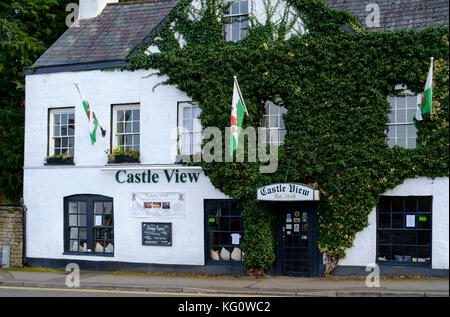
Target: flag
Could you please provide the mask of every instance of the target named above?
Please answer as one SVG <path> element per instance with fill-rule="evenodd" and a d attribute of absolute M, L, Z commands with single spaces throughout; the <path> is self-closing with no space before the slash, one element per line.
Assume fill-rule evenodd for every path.
<path fill-rule="evenodd" d="M 89 127 L 90 137 L 92 145 L 94 145 L 96 141 L 96 134 L 98 126 L 98 122 L 97 118 L 94 113 L 91 109 L 89 103 L 83 99 L 82 103 L 89 121 Z"/>
<path fill-rule="evenodd" d="M 105 132 L 101 126 L 99 124 L 97 118 L 95 114 L 92 110 L 88 102 L 83 98 L 80 90 L 77 84 L 75 82 L 75 85 L 79 93 L 86 114 L 88 119 L 89 125 L 89 132 L 92 145 L 94 145 L 96 141 L 96 135 L 99 127 L 102 131 L 102 135 L 105 136 Z"/>
<path fill-rule="evenodd" d="M 243 101 L 242 95 L 235 75 L 234 80 L 233 97 L 232 102 L 232 106 L 230 126 L 230 156 L 233 157 L 233 152 L 237 149 L 238 145 L 239 136 L 243 121 L 245 112 L 248 116 L 248 113 L 246 109 L 244 99 Z"/>
<path fill-rule="evenodd" d="M 431 113 L 432 109 L 432 92 L 433 70 L 433 58 L 431 58 L 431 63 L 428 74 L 424 90 L 424 92 L 418 95 L 418 104 L 416 114 L 414 118 L 414 121 L 420 121 L 424 118 L 422 116 L 426 113 Z"/>

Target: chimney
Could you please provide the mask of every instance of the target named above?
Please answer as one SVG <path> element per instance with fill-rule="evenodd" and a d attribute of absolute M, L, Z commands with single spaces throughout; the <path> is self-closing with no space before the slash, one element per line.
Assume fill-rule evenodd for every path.
<path fill-rule="evenodd" d="M 108 3 L 116 3 L 120 0 L 79 0 L 79 19 L 89 19 L 94 18 L 100 14 Z"/>

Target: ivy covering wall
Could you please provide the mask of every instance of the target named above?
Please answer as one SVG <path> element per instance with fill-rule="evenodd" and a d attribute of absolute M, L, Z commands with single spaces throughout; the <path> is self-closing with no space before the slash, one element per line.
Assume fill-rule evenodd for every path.
<path fill-rule="evenodd" d="M 238 201 L 244 209 L 244 220 L 246 267 L 248 271 L 260 272 L 269 269 L 275 259 L 276 230 L 281 214 L 271 205 L 255 201 L 257 188 L 268 184 L 280 182 L 303 183 L 320 189 L 321 199 L 318 205 L 319 223 L 319 249 L 329 257 L 327 272 L 331 271 L 352 245 L 356 234 L 368 226 L 368 215 L 376 205 L 382 193 L 402 183 L 405 179 L 420 176 L 434 177 L 449 176 L 449 130 L 448 117 L 449 101 L 448 92 L 449 58 L 448 27 L 435 27 L 419 31 L 370 32 L 363 30 L 356 18 L 346 11 L 337 11 L 327 6 L 323 0 L 289 0 L 289 4 L 297 10 L 308 32 L 286 38 L 290 26 L 283 21 L 250 27 L 248 36 L 238 43 L 225 42 L 223 38 L 223 7 L 220 0 L 202 0 L 202 8 L 191 20 L 192 12 L 189 0 L 181 0 L 171 13 L 158 35 L 150 44 L 159 48 L 159 53 L 148 54 L 142 47 L 139 54 L 130 55 L 131 69 L 154 69 L 170 78 L 164 83 L 175 85 L 199 103 L 202 109 L 201 120 L 203 127 L 217 127 L 224 131 L 229 125 L 234 74 L 238 78 L 249 113 L 244 119 L 244 127 L 260 127 L 263 110 L 262 102 L 280 97 L 288 111 L 284 118 L 287 131 L 285 142 L 279 149 L 279 169 L 273 174 L 260 174 L 259 169 L 260 163 L 193 163 L 201 166 L 215 187 Z M 385 132 L 389 105 L 386 97 L 395 93 L 395 85 L 402 84 L 415 93 L 423 91 L 431 57 L 435 57 L 433 113 L 417 124 L 418 134 L 416 149 L 388 148 Z M 342 24 L 354 30 L 353 34 L 344 30 Z M 180 33 L 185 44 L 180 47 Z"/>

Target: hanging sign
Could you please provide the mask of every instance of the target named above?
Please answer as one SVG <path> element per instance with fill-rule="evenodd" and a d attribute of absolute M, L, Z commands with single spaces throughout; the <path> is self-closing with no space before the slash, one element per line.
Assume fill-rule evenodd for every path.
<path fill-rule="evenodd" d="M 262 187 L 257 190 L 257 200 L 264 201 L 316 201 L 320 200 L 319 195 L 319 191 L 307 186 L 299 184 L 287 183 L 281 183 L 269 185 Z"/>

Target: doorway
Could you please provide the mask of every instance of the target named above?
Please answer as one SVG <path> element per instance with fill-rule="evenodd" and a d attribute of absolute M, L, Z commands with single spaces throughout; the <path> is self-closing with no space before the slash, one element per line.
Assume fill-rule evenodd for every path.
<path fill-rule="evenodd" d="M 278 245 L 277 250 L 276 273 L 279 275 L 294 276 L 303 276 L 307 277 L 320 276 L 323 267 L 320 254 L 317 243 L 317 212 L 314 204 L 308 203 L 301 202 L 290 204 L 279 204 L 277 208 L 281 214 L 281 218 L 278 233 Z"/>

